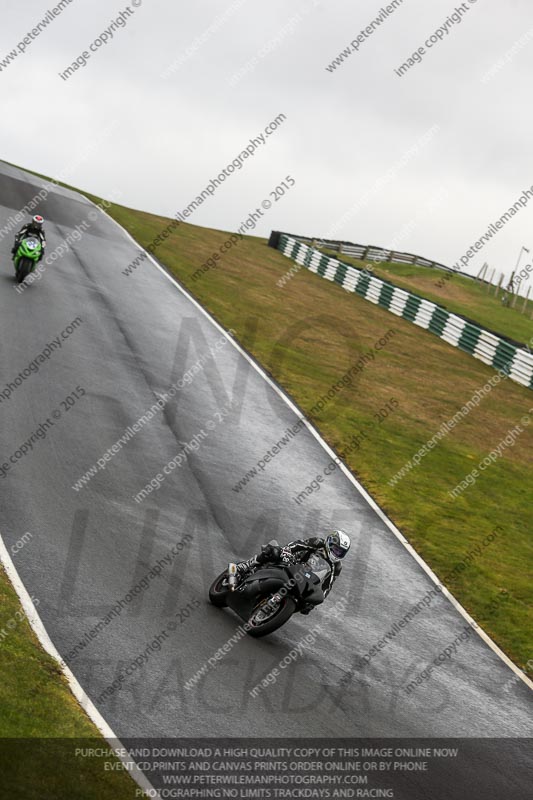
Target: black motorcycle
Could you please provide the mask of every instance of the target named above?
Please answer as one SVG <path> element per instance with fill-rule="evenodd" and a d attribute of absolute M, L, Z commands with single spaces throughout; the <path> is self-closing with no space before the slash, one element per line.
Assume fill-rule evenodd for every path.
<path fill-rule="evenodd" d="M 229 606 L 245 623 L 245 630 L 251 637 L 261 637 L 271 633 L 286 623 L 295 612 L 307 614 L 313 608 L 324 601 L 324 593 L 322 589 L 323 573 L 330 570 L 329 565 L 317 555 L 313 555 L 308 562 L 291 565 L 274 564 L 257 567 L 254 571 L 239 582 L 237 576 L 235 564 L 230 563 L 229 567 L 216 578 L 209 590 L 209 598 L 212 604 L 220 608 Z"/>

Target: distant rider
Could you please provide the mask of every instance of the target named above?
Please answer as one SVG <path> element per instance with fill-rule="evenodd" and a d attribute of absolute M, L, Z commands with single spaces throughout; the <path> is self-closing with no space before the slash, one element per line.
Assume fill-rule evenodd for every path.
<path fill-rule="evenodd" d="M 16 235 L 13 247 L 11 251 L 13 257 L 15 257 L 19 246 L 23 239 L 32 236 L 39 239 L 42 246 L 39 261 L 43 258 L 46 245 L 46 239 L 43 227 L 44 223 L 43 217 L 39 215 L 35 215 L 30 222 L 24 225 Z"/>
<path fill-rule="evenodd" d="M 318 562 L 322 559 L 329 567 L 325 572 L 322 583 L 322 589 L 326 598 L 342 568 L 341 562 L 348 552 L 351 544 L 349 536 L 343 530 L 334 530 L 324 538 L 314 537 L 302 540 L 296 540 L 283 547 L 271 544 L 263 545 L 261 553 L 248 560 L 237 564 L 238 575 L 241 581 L 258 566 L 268 564 L 293 564 L 310 562 L 318 556 Z M 319 563 L 313 571 L 320 575 Z"/>

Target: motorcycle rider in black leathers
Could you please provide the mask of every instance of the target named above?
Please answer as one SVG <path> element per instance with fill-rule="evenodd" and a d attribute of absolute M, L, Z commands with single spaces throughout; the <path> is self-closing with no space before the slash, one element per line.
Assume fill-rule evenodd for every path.
<path fill-rule="evenodd" d="M 21 241 L 25 238 L 32 236 L 39 239 L 42 246 L 39 262 L 43 257 L 46 246 L 46 239 L 43 227 L 44 221 L 43 217 L 39 215 L 35 215 L 29 223 L 25 224 L 17 234 L 11 252 L 14 258 L 16 254 Z"/>
<path fill-rule="evenodd" d="M 291 542 L 284 547 L 274 544 L 263 545 L 261 553 L 248 560 L 237 564 L 237 570 L 240 581 L 250 574 L 257 566 L 269 563 L 280 564 L 290 564 L 305 563 L 315 554 L 324 560 L 330 567 L 330 573 L 321 584 L 325 599 L 329 593 L 342 568 L 341 561 L 347 553 L 350 547 L 350 539 L 344 531 L 336 530 L 330 533 L 324 538 L 315 537 Z M 307 613 L 312 609 L 310 608 L 301 613 Z"/>

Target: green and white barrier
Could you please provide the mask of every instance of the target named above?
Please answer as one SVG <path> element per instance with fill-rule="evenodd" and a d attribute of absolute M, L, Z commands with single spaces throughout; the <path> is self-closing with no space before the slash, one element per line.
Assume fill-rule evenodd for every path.
<path fill-rule="evenodd" d="M 287 234 L 273 235 L 271 241 L 284 255 L 304 267 L 326 279 L 337 283 L 345 289 L 433 333 L 451 345 L 457 347 L 496 369 L 501 370 L 517 383 L 533 389 L 533 353 L 490 332 L 432 302 L 393 285 L 364 271 L 326 255 Z"/>

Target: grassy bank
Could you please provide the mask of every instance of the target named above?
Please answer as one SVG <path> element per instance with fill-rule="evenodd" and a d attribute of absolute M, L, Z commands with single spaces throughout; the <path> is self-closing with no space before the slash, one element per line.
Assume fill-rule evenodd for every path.
<path fill-rule="evenodd" d="M 470 318 L 481 326 L 512 338 L 524 344 L 530 342 L 533 336 L 533 301 L 526 300 L 525 313 L 521 313 L 524 306 L 525 297 L 518 297 L 514 308 L 502 305 L 501 297 L 506 294 L 502 289 L 496 292 L 493 286 L 487 293 L 487 286 L 456 274 L 452 275 L 442 270 L 405 264 L 382 262 L 378 264 L 342 255 L 324 248 L 324 253 L 360 268 L 371 269 L 376 276 L 394 283 L 400 287 L 415 292 L 431 301 L 444 306 L 450 311 Z"/>
<path fill-rule="evenodd" d="M 3 741 L 0 750 L 0 780 L 5 796 L 35 800 L 50 798 L 57 800 L 133 800 L 137 786 L 124 771 L 105 771 L 105 760 L 116 763 L 116 759 L 84 758 L 75 755 L 75 746 L 106 746 L 98 731 L 78 705 L 56 662 L 44 652 L 23 614 L 18 598 L 4 571 L 0 568 L 0 735 Z"/>

